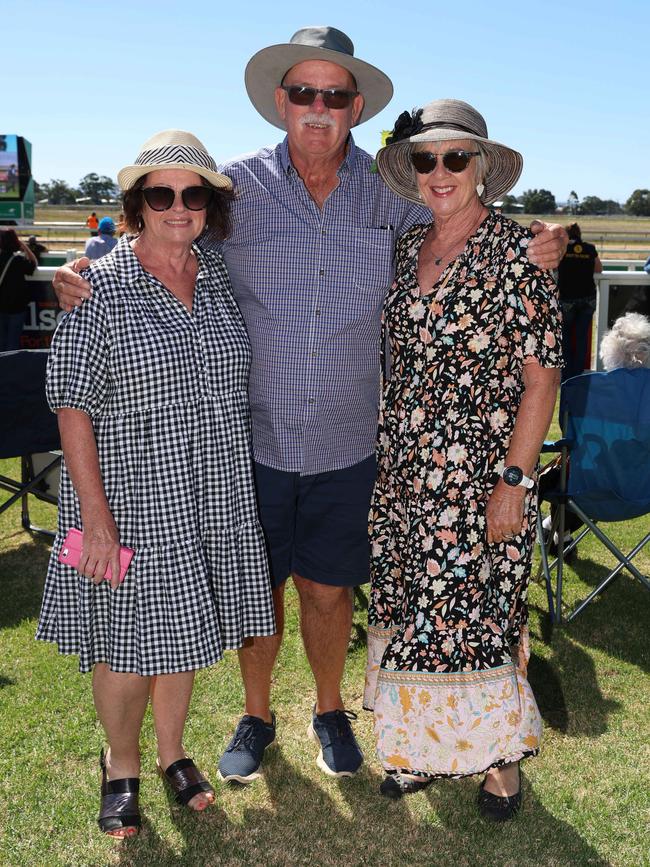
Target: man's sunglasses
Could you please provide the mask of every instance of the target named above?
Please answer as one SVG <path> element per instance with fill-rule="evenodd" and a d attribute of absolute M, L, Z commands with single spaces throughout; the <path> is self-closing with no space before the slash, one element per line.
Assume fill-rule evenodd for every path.
<path fill-rule="evenodd" d="M 169 187 L 159 186 L 154 186 L 141 189 L 145 200 L 152 210 L 160 212 L 168 210 L 173 206 L 176 196 L 175 191 Z M 212 199 L 214 191 L 209 187 L 198 185 L 185 188 L 180 193 L 184 207 L 192 211 L 199 211 L 205 209 Z"/>
<path fill-rule="evenodd" d="M 440 156 L 427 151 L 416 151 L 410 153 L 410 159 L 413 166 L 418 174 L 428 174 L 435 170 L 439 158 L 441 157 L 443 165 L 448 171 L 455 173 L 459 173 L 465 170 L 469 164 L 471 157 L 479 155 L 479 152 L 469 152 L 462 150 L 456 151 L 449 151 Z"/>
<path fill-rule="evenodd" d="M 319 89 L 307 86 L 289 85 L 282 85 L 282 89 L 286 92 L 291 103 L 301 106 L 308 106 L 313 104 L 318 94 L 320 94 L 326 107 L 330 109 L 343 109 L 347 108 L 358 94 L 358 92 L 334 88 L 328 89 Z"/>

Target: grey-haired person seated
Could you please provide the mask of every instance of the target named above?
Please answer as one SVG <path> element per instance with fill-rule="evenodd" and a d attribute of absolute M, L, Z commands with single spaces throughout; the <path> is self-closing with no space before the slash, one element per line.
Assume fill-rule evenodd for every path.
<path fill-rule="evenodd" d="M 611 329 L 606 332 L 601 341 L 599 353 L 606 371 L 622 368 L 633 369 L 650 367 L 650 317 L 637 312 L 628 312 L 616 319 Z"/>
<path fill-rule="evenodd" d="M 616 319 L 611 329 L 604 334 L 600 343 L 599 352 L 604 368 L 608 372 L 619 369 L 650 368 L 650 318 L 638 312 L 628 312 Z M 559 457 L 546 466 L 540 475 L 539 500 L 544 499 L 548 492 L 559 489 L 561 475 L 561 463 Z M 565 528 L 564 547 L 573 542 L 572 532 L 582 527 L 582 520 L 571 510 L 566 510 L 565 515 Z M 558 505 L 552 502 L 550 508 L 550 514 L 544 518 L 542 525 L 546 537 L 550 537 Z M 555 531 L 549 553 L 556 556 L 559 534 Z M 577 548 L 575 545 L 565 557 L 565 562 L 577 559 Z"/>

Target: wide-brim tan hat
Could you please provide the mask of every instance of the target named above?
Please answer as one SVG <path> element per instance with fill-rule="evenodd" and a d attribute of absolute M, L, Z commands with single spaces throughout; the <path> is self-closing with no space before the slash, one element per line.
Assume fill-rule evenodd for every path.
<path fill-rule="evenodd" d="M 357 89 L 364 99 L 364 106 L 356 125 L 370 119 L 384 108 L 393 96 L 393 84 L 387 76 L 373 65 L 354 57 L 354 45 L 348 36 L 338 29 L 327 26 L 310 26 L 297 31 L 288 43 L 272 45 L 257 52 L 248 63 L 245 72 L 245 84 L 250 99 L 257 111 L 271 124 L 281 129 L 286 128 L 276 109 L 275 100 L 275 89 L 281 85 L 287 72 L 298 63 L 310 60 L 329 61 L 348 70 L 355 79 Z"/>
<path fill-rule="evenodd" d="M 523 158 L 520 153 L 499 142 L 489 139 L 486 123 L 481 114 L 469 104 L 456 99 L 440 99 L 429 103 L 420 109 L 402 113 L 398 119 L 385 147 L 378 152 L 376 159 L 379 172 L 384 181 L 392 190 L 405 199 L 418 203 L 422 202 L 410 157 L 415 145 L 421 142 L 441 142 L 453 140 L 469 140 L 478 142 L 484 155 L 487 166 L 482 182 L 485 188 L 479 199 L 486 205 L 499 200 L 517 183 L 523 168 Z"/>
<path fill-rule="evenodd" d="M 184 169 L 197 173 L 216 188 L 232 189 L 232 181 L 225 175 L 220 173 L 216 163 L 200 140 L 190 133 L 182 130 L 171 129 L 157 133 L 145 142 L 134 164 L 122 168 L 118 174 L 118 183 L 123 192 L 132 188 L 138 179 L 152 171 L 167 169 Z"/>

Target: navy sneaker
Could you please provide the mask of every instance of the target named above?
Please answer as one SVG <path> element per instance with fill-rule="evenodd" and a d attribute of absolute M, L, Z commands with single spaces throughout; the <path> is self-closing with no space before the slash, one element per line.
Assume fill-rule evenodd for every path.
<path fill-rule="evenodd" d="M 357 715 L 350 711 L 336 710 L 317 715 L 314 710 L 312 721 L 308 729 L 308 734 L 320 747 L 320 752 L 317 758 L 317 764 L 322 771 L 331 776 L 339 777 L 352 776 L 358 771 L 363 761 L 363 754 L 354 736 L 350 722 L 357 719 Z"/>
<path fill-rule="evenodd" d="M 258 717 L 247 715 L 243 716 L 218 765 L 218 777 L 224 781 L 235 781 L 245 785 L 261 777 L 260 768 L 265 750 L 274 742 L 276 733 L 275 714 L 271 713 L 272 720 L 270 724 Z"/>

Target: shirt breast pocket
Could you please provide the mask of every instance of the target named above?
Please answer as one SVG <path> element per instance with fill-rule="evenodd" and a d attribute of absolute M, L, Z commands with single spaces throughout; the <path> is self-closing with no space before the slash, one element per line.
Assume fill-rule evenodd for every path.
<path fill-rule="evenodd" d="M 373 317 L 380 312 L 393 277 L 394 233 L 392 229 L 365 228 L 355 230 L 347 235 L 347 243 L 353 291 L 351 305 L 357 307 L 356 313 L 361 316 L 365 314 Z"/>
<path fill-rule="evenodd" d="M 358 288 L 371 290 L 380 288 L 384 293 L 392 281 L 393 275 L 394 231 L 390 228 L 382 229 L 374 228 L 353 230 L 349 242 L 354 263 L 353 271 L 355 284 Z"/>

